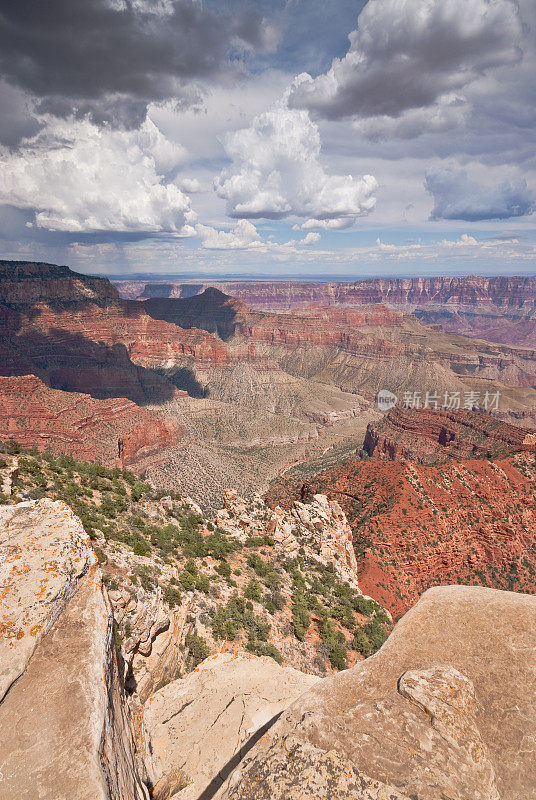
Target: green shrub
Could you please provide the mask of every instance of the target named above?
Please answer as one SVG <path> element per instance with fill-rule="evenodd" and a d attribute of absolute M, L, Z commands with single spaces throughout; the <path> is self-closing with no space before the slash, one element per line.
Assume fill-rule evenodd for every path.
<path fill-rule="evenodd" d="M 260 602 L 262 598 L 262 587 L 260 583 L 255 579 L 251 579 L 245 588 L 243 592 L 244 597 L 248 599 L 253 601 Z"/>
<path fill-rule="evenodd" d="M 216 571 L 223 577 L 227 579 L 231 578 L 231 567 L 227 561 L 221 561 L 219 565 L 216 567 Z"/>
<path fill-rule="evenodd" d="M 189 651 L 189 664 L 192 669 L 196 668 L 196 667 L 210 655 L 210 649 L 205 639 L 198 635 L 196 631 L 186 635 L 185 643 Z"/>
<path fill-rule="evenodd" d="M 132 549 L 135 555 L 140 556 L 149 556 L 151 553 L 151 549 L 147 542 L 140 537 L 135 542 Z"/>
<path fill-rule="evenodd" d="M 185 570 L 179 575 L 179 580 L 181 585 L 185 591 L 193 591 L 196 587 L 196 577 L 190 572 Z"/>
<path fill-rule="evenodd" d="M 170 608 L 172 608 L 176 606 L 180 606 L 181 602 L 181 594 L 179 589 L 171 585 L 167 585 L 163 591 L 163 598 Z"/>
<path fill-rule="evenodd" d="M 327 649 L 329 659 L 332 666 L 336 669 L 342 670 L 348 668 L 348 665 L 345 639 L 341 632 L 337 632 L 332 620 L 326 620 L 321 624 L 320 631 L 322 642 Z"/>

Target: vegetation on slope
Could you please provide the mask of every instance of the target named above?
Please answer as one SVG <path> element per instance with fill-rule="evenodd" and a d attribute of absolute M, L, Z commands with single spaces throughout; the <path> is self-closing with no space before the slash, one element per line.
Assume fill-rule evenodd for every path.
<path fill-rule="evenodd" d="M 390 619 L 376 602 L 363 597 L 357 590 L 341 581 L 333 564 L 306 555 L 302 547 L 297 557 L 290 560 L 269 535 L 250 537 L 243 543 L 205 518 L 191 501 L 175 493 L 155 491 L 150 484 L 127 471 L 107 468 L 96 462 L 80 462 L 69 456 L 57 456 L 32 449 L 23 450 L 16 442 L 9 441 L 0 446 L 0 474 L 14 470 L 11 493 L 0 498 L 3 503 L 46 497 L 66 502 L 79 517 L 95 548 L 110 592 L 126 592 L 134 598 L 138 593 L 154 594 L 159 590 L 169 609 L 178 609 L 188 599 L 188 610 L 193 626 L 186 638 L 188 668 L 193 668 L 205 657 L 223 646 L 228 649 L 242 648 L 318 674 L 335 669 L 343 669 L 376 651 L 390 632 Z M 131 636 L 128 613 L 117 627 L 116 638 L 119 646 Z"/>

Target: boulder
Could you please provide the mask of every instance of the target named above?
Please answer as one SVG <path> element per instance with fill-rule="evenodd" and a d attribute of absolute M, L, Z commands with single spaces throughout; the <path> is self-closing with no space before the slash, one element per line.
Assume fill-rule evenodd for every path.
<path fill-rule="evenodd" d="M 154 782 L 152 797 L 156 800 L 164 800 L 186 784 L 175 796 L 179 800 L 207 800 L 213 796 L 225 778 L 252 744 L 297 697 L 321 679 L 289 668 L 283 668 L 270 658 L 243 653 L 220 653 L 208 658 L 182 680 L 172 682 L 151 696 L 145 704 L 143 715 L 147 752 L 151 754 Z"/>
<path fill-rule="evenodd" d="M 358 666 L 320 682 L 293 704 L 250 751 L 217 795 L 218 800 L 252 800 L 265 797 L 274 800 L 346 800 L 534 800 L 536 796 L 536 703 L 536 597 L 478 587 L 451 586 L 428 590 L 414 608 L 403 617 L 382 649 Z"/>
<path fill-rule="evenodd" d="M 46 499 L 0 508 L 0 687 L 0 796 L 20 800 L 116 800 L 148 798 L 148 794 L 138 776 L 130 721 L 120 680 L 113 634 L 113 619 L 96 556 L 79 520 L 65 504 Z"/>

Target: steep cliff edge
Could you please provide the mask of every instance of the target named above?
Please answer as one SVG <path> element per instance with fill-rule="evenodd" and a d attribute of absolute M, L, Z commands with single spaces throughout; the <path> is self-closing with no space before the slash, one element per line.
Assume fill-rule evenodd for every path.
<path fill-rule="evenodd" d="M 119 299 L 119 293 L 107 278 L 91 276 L 73 272 L 69 267 L 46 263 L 0 260 L 0 296 L 4 302 L 15 305 L 45 302 L 53 298 L 59 303 L 85 301 L 113 301 Z"/>
<path fill-rule="evenodd" d="M 183 679 L 172 682 L 151 696 L 144 706 L 143 715 L 147 752 L 151 752 L 154 774 L 153 800 L 165 800 L 180 786 L 184 787 L 176 796 L 182 800 L 197 800 L 201 797 L 211 797 L 252 745 L 290 704 L 320 679 L 279 665 L 273 659 L 240 653 L 215 653 Z"/>
<path fill-rule="evenodd" d="M 0 788 L 3 796 L 23 799 L 38 796 L 44 800 L 115 800 L 149 798 L 136 769 L 133 738 L 114 645 L 111 610 L 96 557 L 80 522 L 62 502 L 45 499 L 0 508 L 0 578 L 2 597 L 0 624 L 0 757 L 1 771 Z"/>
<path fill-rule="evenodd" d="M 375 656 L 352 669 L 317 684 L 292 705 L 253 748 L 217 796 L 219 800 L 255 800 L 260 797 L 294 800 L 337 798 L 341 800 L 446 800 L 527 800 L 536 797 L 536 768 L 532 745 L 536 713 L 533 701 L 536 685 L 536 597 L 486 589 L 458 586 L 429 590 L 396 627 L 389 640 Z"/>

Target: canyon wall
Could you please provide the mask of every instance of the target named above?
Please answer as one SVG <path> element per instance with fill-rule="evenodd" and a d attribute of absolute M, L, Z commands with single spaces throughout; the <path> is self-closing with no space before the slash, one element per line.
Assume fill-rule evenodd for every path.
<path fill-rule="evenodd" d="M 482 411 L 447 411 L 427 409 L 412 409 L 397 406 L 389 411 L 378 423 L 369 423 L 362 448 L 369 456 L 380 459 L 413 461 L 417 463 L 438 464 L 450 459 L 503 457 L 524 450 L 535 450 L 531 437 L 525 429 L 504 422 Z"/>
<path fill-rule="evenodd" d="M 427 587 L 451 583 L 468 583 L 533 593 L 536 567 L 533 533 L 536 522 L 535 463 L 534 452 L 521 452 L 506 459 L 452 460 L 440 465 L 430 466 L 403 461 L 388 462 L 379 460 L 350 461 L 320 473 L 304 482 L 300 479 L 283 477 L 274 482 L 267 496 L 269 504 L 289 507 L 296 498 L 307 498 L 320 491 L 338 501 L 346 514 L 353 533 L 353 543 L 357 558 L 357 575 L 361 589 L 377 599 L 395 615 L 404 613 Z"/>
<path fill-rule="evenodd" d="M 209 286 L 215 287 L 240 300 L 256 310 L 283 311 L 310 305 L 345 305 L 356 306 L 373 303 L 384 303 L 400 310 L 414 313 L 425 324 L 439 324 L 445 331 L 503 343 L 534 347 L 536 343 L 536 277 L 504 277 L 461 276 L 457 277 L 373 279 L 335 282 L 292 281 L 188 283 L 170 281 L 149 283 L 141 281 L 117 282 L 117 287 L 121 294 L 132 299 L 153 297 L 186 298 L 203 291 Z"/>

